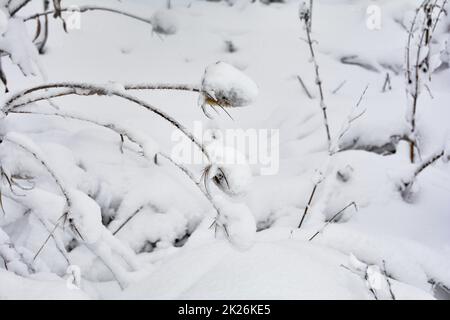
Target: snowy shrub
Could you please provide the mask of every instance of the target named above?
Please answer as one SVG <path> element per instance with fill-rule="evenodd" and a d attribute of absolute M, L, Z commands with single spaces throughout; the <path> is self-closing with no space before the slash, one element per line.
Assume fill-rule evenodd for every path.
<path fill-rule="evenodd" d="M 70 9 L 66 1 L 0 0 L 0 76 L 8 92 L 0 98 L 0 296 L 103 298 L 253 298 L 316 298 L 395 299 L 440 297 L 435 291 L 442 290 L 444 298 L 450 286 L 448 233 L 449 145 L 444 121 L 448 116 L 448 18 L 443 7 L 446 1 L 426 1 L 410 15 L 411 0 L 383 1 L 383 28 L 374 33 L 364 26 L 366 6 L 380 1 L 314 1 L 301 1 L 287 1 L 282 5 L 259 5 L 283 1 L 228 1 L 217 4 L 199 3 L 172 9 L 173 1 L 165 1 L 167 10 L 148 0 L 125 4 L 139 13 L 150 12 L 147 18 L 120 10 L 125 1 L 111 8 L 89 4 Z M 258 131 L 258 163 L 253 163 L 253 151 L 230 143 L 223 131 L 242 127 Z M 176 159 L 171 133 L 181 133 L 183 140 L 202 156 L 192 162 Z M 279 147 L 279 171 L 269 176 L 257 173 L 264 150 Z M 70 10 L 87 15 L 96 10 L 79 31 L 70 35 Z M 111 13 L 134 19 L 148 28 L 139 33 L 135 24 L 107 23 Z M 209 140 L 191 121 L 200 119 L 207 128 L 214 128 Z M 404 43 L 395 46 L 401 36 L 410 41 L 403 76 Z M 268 136 L 281 139 L 263 147 L 266 129 L 275 129 Z M 169 42 L 152 37 L 149 26 L 160 35 L 173 35 Z M 111 34 L 97 42 L 103 30 L 116 30 Z M 75 43 L 59 45 L 61 35 Z M 125 40 L 130 55 L 121 55 Z M 412 142 L 414 161 L 408 156 Z M 409 100 L 405 105 L 405 80 Z M 44 51 L 47 42 L 55 50 Z M 87 30 L 98 23 L 102 28 Z M 292 27 L 300 21 L 302 29 Z M 266 20 L 278 23 L 253 23 Z"/>

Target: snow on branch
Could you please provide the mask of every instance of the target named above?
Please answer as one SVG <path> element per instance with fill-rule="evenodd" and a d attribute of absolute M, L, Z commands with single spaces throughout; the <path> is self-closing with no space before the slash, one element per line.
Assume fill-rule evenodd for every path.
<path fill-rule="evenodd" d="M 405 71 L 407 100 L 408 101 L 407 118 L 410 125 L 410 144 L 409 155 L 411 163 L 415 163 L 415 151 L 417 147 L 416 137 L 417 133 L 416 123 L 417 121 L 416 117 L 419 99 L 420 95 L 424 88 L 428 88 L 426 82 L 431 80 L 431 74 L 440 64 L 440 60 L 438 56 L 431 56 L 431 49 L 433 36 L 437 26 L 441 19 L 442 14 L 446 12 L 445 10 L 448 0 L 424 0 L 416 10 L 409 29 L 405 55 L 406 73 Z"/>
<path fill-rule="evenodd" d="M 217 185 L 219 178 L 217 175 L 221 174 L 223 179 L 232 183 L 232 174 L 225 169 L 216 168 L 216 175 L 204 174 L 202 179 L 198 179 L 191 170 L 174 160 L 168 155 L 159 151 L 154 154 L 149 154 L 146 145 L 148 144 L 142 136 L 116 124 L 110 123 L 103 123 L 81 115 L 74 115 L 60 112 L 54 113 L 48 113 L 36 111 L 21 110 L 11 111 L 11 113 L 19 114 L 32 114 L 48 116 L 54 116 L 91 123 L 91 124 L 105 128 L 114 132 L 122 137 L 125 137 L 133 143 L 140 147 L 143 151 L 143 155 L 150 160 L 157 162 L 158 157 L 164 158 L 186 175 L 198 188 L 209 202 L 216 213 L 215 224 L 226 229 L 226 224 L 220 224 L 219 221 L 223 221 L 226 216 L 214 197 L 210 194 L 208 186 L 209 182 L 204 179 L 212 179 Z M 129 216 L 120 224 L 112 230 L 113 235 L 117 234 L 117 233 L 143 209 L 140 207 Z M 209 165 L 207 170 L 213 170 Z M 233 187 L 231 183 L 229 187 Z"/>
<path fill-rule="evenodd" d="M 97 96 L 115 96 L 132 102 L 154 113 L 170 123 L 188 137 L 203 153 L 209 160 L 209 156 L 204 147 L 186 127 L 185 127 L 175 119 L 161 110 L 142 100 L 126 93 L 126 88 L 122 87 L 116 88 L 115 86 L 107 85 L 96 85 L 81 83 L 57 83 L 40 86 L 25 90 L 12 96 L 4 105 L 3 112 L 7 114 L 16 108 L 32 103 L 57 97 L 70 95 L 87 96 L 99 95 Z M 39 91 L 44 91 L 44 94 L 31 94 Z M 60 88 L 64 89 L 63 91 L 59 90 L 50 90 L 53 89 L 60 89 Z"/>

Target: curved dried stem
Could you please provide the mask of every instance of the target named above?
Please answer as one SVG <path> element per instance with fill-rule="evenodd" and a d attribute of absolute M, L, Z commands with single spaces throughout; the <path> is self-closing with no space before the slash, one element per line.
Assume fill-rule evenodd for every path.
<path fill-rule="evenodd" d="M 60 113 L 47 113 L 35 111 L 25 111 L 19 110 L 17 111 L 11 111 L 11 113 L 22 114 L 31 114 L 47 116 L 53 116 L 86 122 L 108 129 L 123 137 L 125 137 L 130 141 L 138 146 L 143 150 L 143 142 L 138 141 L 135 137 L 124 128 L 118 126 L 114 124 L 108 123 L 102 123 L 89 118 L 77 115 L 73 115 Z M 180 170 L 195 184 L 212 206 L 217 213 L 217 215 L 220 215 L 220 210 L 214 201 L 211 195 L 201 182 L 201 178 L 199 182 L 194 174 L 186 167 L 172 159 L 168 154 L 160 152 L 156 154 L 167 160 Z M 113 232 L 114 235 L 131 219 L 127 219 L 120 227 Z M 133 215 L 133 216 L 137 214 L 142 208 L 141 206 Z"/>

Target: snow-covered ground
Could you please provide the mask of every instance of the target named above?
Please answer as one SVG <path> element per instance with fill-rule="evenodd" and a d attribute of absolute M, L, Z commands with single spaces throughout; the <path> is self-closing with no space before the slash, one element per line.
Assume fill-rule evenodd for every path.
<path fill-rule="evenodd" d="M 450 18 L 443 15 L 435 33 L 430 57 L 439 57 L 440 65 L 422 90 L 417 109 L 417 136 L 419 147 L 414 165 L 409 158 L 409 143 L 401 138 L 409 135 L 409 104 L 405 91 L 405 53 L 409 24 L 420 0 L 314 0 L 312 34 L 328 114 L 332 148 L 335 152 L 330 157 L 313 63 L 299 13 L 299 0 L 270 4 L 240 0 L 233 3 L 192 0 L 172 0 L 172 9 L 166 10 L 166 1 L 62 0 L 63 6 L 97 5 L 120 9 L 151 21 L 153 25 L 109 12 L 85 11 L 65 34 L 61 20 L 50 17 L 49 38 L 44 55 L 33 56 L 28 69 L 41 75 L 24 77 L 19 68 L 4 57 L 2 63 L 10 93 L 2 96 L 2 105 L 18 91 L 45 83 L 93 84 L 90 88 L 79 87 L 72 94 L 18 108 L 26 113 L 9 113 L 1 119 L 0 163 L 6 176 L 16 176 L 21 187 L 10 188 L 3 174 L 2 199 L 4 214 L 0 214 L 0 298 L 79 299 L 438 299 L 450 297 L 450 168 L 447 161 L 450 123 L 450 76 L 447 43 Z M 217 136 L 232 128 L 273 134 L 273 171 L 262 170 L 265 164 L 233 165 L 218 162 L 231 150 L 209 143 L 205 152 L 217 154 L 212 164 L 182 164 L 194 175 L 193 180 L 163 155 L 172 155 L 180 135 L 168 121 L 123 97 L 131 96 L 173 117 L 199 140 L 199 126 Z M 133 84 L 181 84 L 186 90 L 127 90 Z M 33 1 L 17 14 L 20 18 L 42 11 L 41 1 Z M 415 168 L 441 150 L 445 154 L 413 178 Z M 369 28 L 374 8 L 379 8 L 380 28 Z M 97 96 L 88 92 L 97 86 L 108 89 Z M 37 24 L 32 20 L 26 26 L 32 38 Z M 250 150 L 232 150 L 241 157 L 251 157 Z M 314 188 L 314 195 L 299 229 L 299 226 Z M 52 90 L 37 92 L 33 97 L 43 97 Z M 405 183 L 412 182 L 410 190 L 402 191 Z M 384 84 L 389 73 L 391 90 Z"/>

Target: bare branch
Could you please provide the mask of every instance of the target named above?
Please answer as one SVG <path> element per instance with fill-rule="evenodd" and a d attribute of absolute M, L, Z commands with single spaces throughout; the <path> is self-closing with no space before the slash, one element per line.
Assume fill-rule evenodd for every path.
<path fill-rule="evenodd" d="M 126 129 L 110 123 L 101 123 L 97 121 L 82 116 L 59 113 L 47 113 L 35 111 L 25 111 L 19 110 L 17 111 L 11 111 L 11 113 L 22 114 L 31 114 L 47 116 L 55 116 L 75 120 L 87 122 L 107 129 L 112 131 L 121 136 L 125 137 L 129 140 L 137 145 L 143 150 L 143 142 L 139 141 L 130 133 Z M 216 204 L 215 204 L 214 200 L 205 188 L 203 188 L 203 184 L 198 181 L 193 173 L 189 169 L 173 160 L 169 155 L 159 152 L 158 155 L 164 158 L 170 162 L 184 173 L 199 189 L 203 193 L 205 197 L 211 204 L 217 213 L 217 215 L 220 215 L 220 210 Z M 117 229 L 113 233 L 114 236 L 129 220 L 141 211 L 144 208 L 142 207 L 139 209 Z"/>
<path fill-rule="evenodd" d="M 11 17 L 15 17 L 13 16 L 29 3 L 32 1 L 30 0 L 23 0 L 22 2 L 17 5 L 17 6 L 13 8 L 9 8 L 9 5 L 8 7 Z"/>

